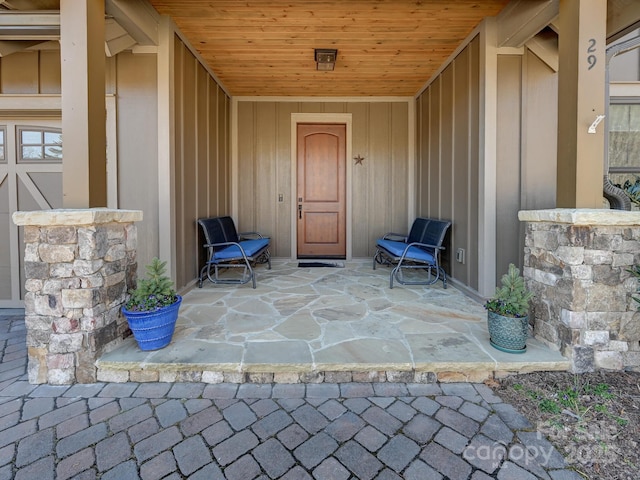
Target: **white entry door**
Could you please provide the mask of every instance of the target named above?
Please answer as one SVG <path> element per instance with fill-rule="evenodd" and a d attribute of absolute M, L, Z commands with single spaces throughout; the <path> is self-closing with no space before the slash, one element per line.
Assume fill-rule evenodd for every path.
<path fill-rule="evenodd" d="M 11 218 L 14 211 L 44 210 L 62 207 L 62 140 L 60 119 L 43 119 L 39 120 L 31 118 L 23 120 L 0 120 L 0 304 L 0 308 L 18 308 L 24 306 L 24 295 L 23 260 L 24 254 L 23 229 L 15 226 Z"/>

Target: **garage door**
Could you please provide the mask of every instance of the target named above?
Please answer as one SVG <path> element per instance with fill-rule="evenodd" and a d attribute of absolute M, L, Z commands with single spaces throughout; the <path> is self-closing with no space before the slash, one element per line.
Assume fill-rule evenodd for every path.
<path fill-rule="evenodd" d="M 0 120 L 0 226 L 0 295 L 0 308 L 22 307 L 24 296 L 23 259 L 23 229 L 15 226 L 10 218 L 14 211 L 24 211 L 43 210 L 62 207 L 62 140 L 60 119 L 37 120 L 33 119 L 24 120 L 8 121 Z"/>

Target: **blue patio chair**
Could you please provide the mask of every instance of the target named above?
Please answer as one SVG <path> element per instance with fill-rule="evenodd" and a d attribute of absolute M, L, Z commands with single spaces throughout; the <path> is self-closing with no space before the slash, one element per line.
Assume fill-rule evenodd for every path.
<path fill-rule="evenodd" d="M 373 269 L 375 270 L 377 264 L 393 266 L 390 276 L 390 288 L 393 288 L 394 280 L 406 285 L 430 285 L 436 283 L 440 278 L 443 282 L 443 287 L 447 289 L 446 274 L 440 263 L 440 252 L 445 249 L 443 245 L 444 239 L 451 222 L 426 218 L 416 218 L 411 228 L 409 235 L 399 234 L 391 232 L 385 234 L 383 238 L 377 240 L 377 248 L 373 258 Z M 426 280 L 406 280 L 403 275 L 404 269 L 413 270 L 417 269 L 426 270 L 428 274 Z"/>
<path fill-rule="evenodd" d="M 203 247 L 207 250 L 208 256 L 207 261 L 200 271 L 199 280 L 199 285 L 201 289 L 205 277 L 215 284 L 245 284 L 251 280 L 254 290 L 256 287 L 255 271 L 251 267 L 257 263 L 268 263 L 268 268 L 271 269 L 270 253 L 269 251 L 270 239 L 257 232 L 242 232 L 238 234 L 232 218 L 227 216 L 198 219 L 203 232 L 205 240 Z M 244 268 L 241 278 L 229 278 L 223 279 L 219 277 L 220 268 Z"/>

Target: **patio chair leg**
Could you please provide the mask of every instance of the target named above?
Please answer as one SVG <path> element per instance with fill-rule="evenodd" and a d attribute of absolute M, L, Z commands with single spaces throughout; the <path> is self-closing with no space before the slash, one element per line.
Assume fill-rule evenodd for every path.
<path fill-rule="evenodd" d="M 398 273 L 399 272 L 401 263 L 397 263 L 399 264 L 393 268 L 390 275 L 390 289 L 392 289 L 393 288 L 394 278 Z"/>
<path fill-rule="evenodd" d="M 206 264 L 200 271 L 198 285 L 199 288 L 202 288 L 204 279 L 205 271 L 206 270 L 209 268 L 209 264 Z"/>

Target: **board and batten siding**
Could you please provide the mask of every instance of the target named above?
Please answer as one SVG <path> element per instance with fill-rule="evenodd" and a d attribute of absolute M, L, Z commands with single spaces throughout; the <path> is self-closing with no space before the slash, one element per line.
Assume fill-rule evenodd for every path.
<path fill-rule="evenodd" d="M 174 35 L 174 64 L 173 74 L 174 90 L 174 119 L 175 123 L 173 176 L 175 215 L 174 219 L 176 286 L 180 289 L 192 283 L 199 273 L 199 269 L 205 262 L 204 239 L 197 223 L 197 219 L 229 214 L 229 146 L 228 131 L 230 99 L 180 37 Z M 160 192 L 162 196 L 170 192 Z"/>
<path fill-rule="evenodd" d="M 174 204 L 175 217 L 171 231 L 175 252 L 175 283 L 178 290 L 194 282 L 204 261 L 203 241 L 197 225 L 198 218 L 229 213 L 229 97 L 181 39 L 175 34 L 173 49 L 175 70 L 164 74 L 174 77 L 174 116 L 175 134 L 172 177 L 174 198 L 169 198 L 173 192 L 159 188 L 158 140 L 172 132 L 158 132 L 158 56 L 154 53 L 135 54 L 128 50 L 105 60 L 105 91 L 115 96 L 117 116 L 116 134 L 117 156 L 117 208 L 143 210 L 143 219 L 138 225 L 138 267 L 140 276 L 146 275 L 144 267 L 155 256 L 159 256 L 161 223 L 172 212 L 160 210 L 163 204 Z M 0 59 L 0 94 L 59 94 L 61 90 L 60 51 L 17 52 Z"/>
<path fill-rule="evenodd" d="M 555 208 L 556 191 L 557 127 L 557 73 L 527 48 L 507 54 L 497 51 L 495 61 L 497 71 L 489 75 L 480 63 L 480 38 L 476 36 L 445 66 L 416 99 L 416 174 L 417 182 L 416 197 L 417 215 L 452 220 L 452 228 L 444 257 L 445 269 L 457 282 L 475 291 L 491 291 L 495 285 L 481 285 L 480 258 L 488 252 L 480 251 L 481 193 L 481 140 L 490 141 L 482 136 L 495 134 L 495 191 L 486 193 L 495 196 L 496 243 L 489 248 L 495 248 L 495 280 L 496 286 L 510 263 L 522 266 L 524 251 L 524 230 L 517 217 L 519 209 Z M 481 83 L 496 81 L 497 96 L 495 126 L 481 122 Z M 464 249 L 464 264 L 455 260 L 457 249 Z"/>
<path fill-rule="evenodd" d="M 0 94 L 61 94 L 61 79 L 60 52 L 56 50 L 50 51 L 37 51 L 19 52 L 0 58 Z"/>
<path fill-rule="evenodd" d="M 499 279 L 508 269 L 509 262 L 522 267 L 524 252 L 524 225 L 518 221 L 518 211 L 555 208 L 556 204 L 557 150 L 557 74 L 526 47 L 521 55 L 498 55 L 498 73 L 497 138 L 498 142 L 497 157 L 497 204 L 496 271 Z"/>
<path fill-rule="evenodd" d="M 157 78 L 156 55 L 134 55 L 130 52 L 122 52 L 116 56 L 105 59 L 105 89 L 110 101 L 114 102 L 117 119 L 115 130 L 107 139 L 117 164 L 115 169 L 117 181 L 112 177 L 107 178 L 109 183 L 117 193 L 114 206 L 126 209 L 139 209 L 144 211 L 144 219 L 138 226 L 138 261 L 142 263 L 140 274 L 144 273 L 142 262 L 158 254 L 158 232 L 157 129 Z M 60 54 L 58 50 L 16 52 L 0 59 L 0 90 L 3 95 L 25 95 L 24 101 L 31 110 L 20 110 L 0 111 L 3 121 L 19 125 L 29 119 L 29 125 L 49 124 L 52 120 L 60 128 L 61 110 L 40 111 L 32 107 L 41 95 L 43 104 L 50 106 L 61 91 Z M 63 208 L 62 172 L 45 174 L 39 187 L 44 192 L 51 208 Z M 32 204 L 26 201 L 27 197 L 19 192 L 18 197 L 24 200 L 13 202 L 19 210 L 35 210 L 46 207 L 40 204 Z M 20 240 L 17 251 L 9 251 L 9 257 L 23 257 L 24 246 Z M 8 263 L 3 258 L 0 263 Z"/>
<path fill-rule="evenodd" d="M 292 187 L 292 153 L 291 149 L 292 113 L 329 113 L 352 114 L 352 136 L 351 149 L 353 157 L 360 155 L 365 161 L 356 165 L 353 158 L 346 158 L 351 164 L 351 214 L 347 221 L 352 223 L 351 250 L 353 258 L 373 256 L 375 249 L 375 240 L 388 231 L 406 232 L 409 227 L 409 183 L 414 181 L 414 174 L 410 171 L 409 138 L 409 100 L 387 101 L 301 101 L 244 99 L 237 96 L 237 141 L 237 220 L 239 231 L 259 231 L 270 236 L 272 244 L 271 251 L 274 257 L 290 258 L 292 254 L 291 238 L 293 210 L 296 200 Z"/>
<path fill-rule="evenodd" d="M 157 58 L 156 54 L 135 55 L 130 52 L 123 52 L 107 60 L 107 90 L 113 90 L 116 94 L 117 125 L 118 189 L 118 208 L 140 210 L 144 211 L 142 221 L 136 223 L 138 242 L 137 259 L 139 277 L 146 275 L 144 267 L 158 252 L 159 239 L 158 235 L 159 215 L 158 199 L 159 191 L 158 187 L 157 78 Z"/>
<path fill-rule="evenodd" d="M 478 178 L 479 152 L 479 43 L 476 36 L 451 62 L 416 99 L 417 149 L 416 163 L 418 183 L 416 194 L 417 216 L 450 220 L 452 225 L 445 244 L 446 249 L 442 254 L 446 272 L 458 281 L 474 290 L 478 289 L 478 232 L 479 183 Z M 459 248 L 465 249 L 465 263 L 455 262 L 455 252 Z"/>

